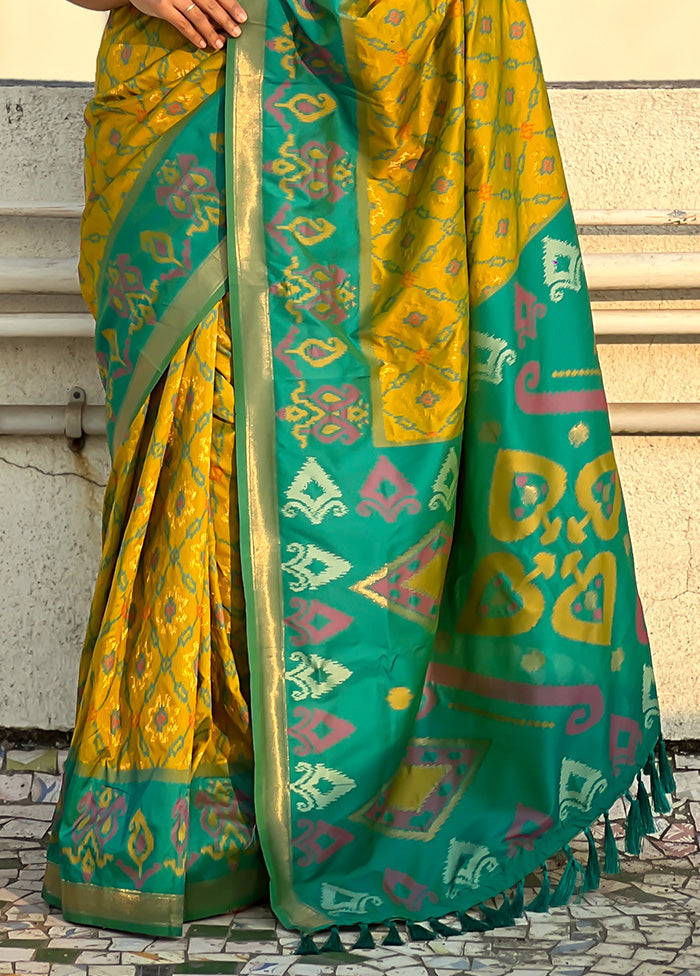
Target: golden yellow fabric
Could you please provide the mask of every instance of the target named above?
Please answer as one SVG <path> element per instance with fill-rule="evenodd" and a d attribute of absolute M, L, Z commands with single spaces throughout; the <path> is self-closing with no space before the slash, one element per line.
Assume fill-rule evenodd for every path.
<path fill-rule="evenodd" d="M 233 392 L 227 300 L 217 305 L 178 352 L 165 377 L 135 421 L 129 437 L 116 454 L 105 500 L 103 554 L 81 667 L 76 739 L 79 764 L 121 769 L 195 770 L 201 765 L 221 766 L 241 757 L 252 757 L 248 706 L 244 692 L 247 675 L 243 597 L 240 570 L 234 464 Z"/>
<path fill-rule="evenodd" d="M 119 210 L 151 153 L 158 145 L 161 138 L 224 83 L 225 54 L 194 49 L 172 26 L 161 20 L 138 14 L 131 4 L 112 12 L 98 54 L 95 97 L 88 106 L 85 162 L 86 204 L 82 225 L 81 278 L 84 297 L 92 312 L 96 315 L 96 289 L 105 245 Z M 133 64 L 139 63 L 139 70 L 134 73 Z"/>
<path fill-rule="evenodd" d="M 452 438 L 461 430 L 468 364 L 469 302 L 476 305 L 502 286 L 514 273 L 518 256 L 529 239 L 560 209 L 568 197 L 542 74 L 531 53 L 536 49 L 526 5 L 502 0 L 455 0 L 445 19 L 429 0 L 415 0 L 410 17 L 377 3 L 358 20 L 356 59 L 362 90 L 368 94 L 359 108 L 367 129 L 367 166 L 372 274 L 372 327 L 365 339 L 377 364 L 374 407 L 383 420 L 383 430 L 374 430 L 378 443 L 411 443 Z M 468 241 L 469 269 L 465 260 L 464 239 Z"/>

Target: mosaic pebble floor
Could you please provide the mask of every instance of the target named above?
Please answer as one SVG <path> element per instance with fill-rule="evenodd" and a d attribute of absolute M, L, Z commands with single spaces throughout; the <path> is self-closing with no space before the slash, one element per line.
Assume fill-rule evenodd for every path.
<path fill-rule="evenodd" d="M 511 928 L 389 948 L 301 957 L 294 954 L 299 938 L 279 927 L 265 906 L 188 925 L 182 940 L 157 940 L 71 925 L 46 905 L 40 895 L 45 855 L 42 843 L 57 798 L 65 752 L 49 749 L 3 750 L 0 745 L 0 976 L 184 976 L 200 974 L 255 976 L 374 976 L 453 976 L 457 973 L 497 976 L 700 976 L 700 756 L 676 755 L 675 762 L 678 791 L 670 816 L 657 818 L 657 833 L 645 841 L 641 859 L 622 856 L 622 874 L 602 881 L 601 888 L 545 915 L 528 914 Z M 615 833 L 622 836 L 623 809 L 613 809 Z M 585 842 L 571 846 L 583 853 Z M 357 936 L 343 936 L 346 946 Z"/>

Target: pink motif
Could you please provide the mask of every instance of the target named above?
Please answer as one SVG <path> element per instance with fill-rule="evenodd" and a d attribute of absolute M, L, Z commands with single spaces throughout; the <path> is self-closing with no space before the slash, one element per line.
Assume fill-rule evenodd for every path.
<path fill-rule="evenodd" d="M 429 666 L 426 681 L 474 695 L 538 708 L 547 707 L 575 707 L 568 720 L 566 730 L 567 735 L 578 735 L 595 726 L 604 714 L 604 703 L 602 693 L 598 685 L 538 685 L 501 679 L 463 670 L 454 666 L 432 662 Z"/>
<path fill-rule="evenodd" d="M 538 415 L 606 411 L 607 404 L 603 387 L 593 390 L 564 391 L 558 392 L 537 391 L 541 374 L 540 364 L 533 360 L 523 366 L 516 380 L 516 400 L 523 413 Z"/>
<path fill-rule="evenodd" d="M 173 217 L 201 223 L 201 218 L 197 213 L 195 207 L 195 198 L 205 194 L 218 204 L 220 198 L 213 173 L 209 169 L 199 166 L 196 156 L 182 154 L 177 156 L 177 163 L 180 169 L 180 174 L 174 182 L 159 186 L 156 190 L 156 199 L 159 206 L 166 206 Z"/>
<path fill-rule="evenodd" d="M 270 222 L 265 225 L 265 228 L 271 238 L 276 241 L 279 245 L 287 254 L 291 255 L 293 251 L 292 247 L 285 238 L 278 228 L 285 219 L 292 205 L 288 203 L 284 203 L 279 209 Z"/>
<path fill-rule="evenodd" d="M 332 143 L 309 142 L 300 148 L 300 156 L 312 170 L 298 185 L 312 199 L 321 199 L 326 197 L 333 203 L 344 196 L 344 187 L 352 181 L 349 175 L 351 164 L 345 151 L 339 145 Z M 338 172 L 338 164 L 345 162 L 345 164 Z"/>
<path fill-rule="evenodd" d="M 546 309 L 544 305 L 538 302 L 535 295 L 524 290 L 520 284 L 516 282 L 515 315 L 515 327 L 518 338 L 518 345 L 521 350 L 525 347 L 526 339 L 537 339 L 537 320 L 545 317 Z"/>
<path fill-rule="evenodd" d="M 324 143 L 310 140 L 298 149 L 287 149 L 282 157 L 291 171 L 286 171 L 279 179 L 281 189 L 285 192 L 298 189 L 302 191 L 312 200 L 327 199 L 331 202 L 336 202 L 343 197 L 345 191 L 353 182 L 353 165 L 346 151 L 336 143 Z M 263 169 L 269 173 L 275 173 L 275 167 L 279 164 L 279 160 L 265 163 Z"/>
<path fill-rule="evenodd" d="M 636 765 L 636 758 L 637 748 L 641 744 L 643 737 L 638 723 L 629 717 L 612 714 L 610 722 L 610 757 L 615 777 L 619 774 L 621 767 Z"/>
<path fill-rule="evenodd" d="M 303 647 L 309 644 L 316 646 L 332 638 L 349 627 L 354 618 L 315 599 L 310 602 L 298 597 L 291 598 L 290 605 L 297 611 L 292 615 L 285 618 L 285 624 L 297 632 L 291 639 L 291 643 L 296 647 Z"/>
<path fill-rule="evenodd" d="M 287 353 L 295 341 L 300 332 L 297 326 L 292 325 L 283 340 L 275 347 L 274 352 L 275 357 L 280 361 L 285 364 L 296 378 L 300 378 L 302 374 L 296 364 Z"/>
<path fill-rule="evenodd" d="M 435 559 L 442 556 L 447 560 L 451 546 L 451 535 L 444 530 L 429 538 L 424 546 L 415 553 L 410 560 L 390 571 L 382 578 L 371 584 L 371 590 L 389 601 L 392 605 L 399 605 L 415 614 L 428 619 L 435 618 L 440 602 L 440 597 L 436 600 L 435 594 L 426 593 L 412 587 L 410 581 Z"/>
<path fill-rule="evenodd" d="M 507 855 L 510 858 L 514 857 L 519 849 L 523 849 L 527 851 L 532 851 L 536 840 L 553 826 L 553 822 L 550 817 L 541 812 L 518 803 L 516 809 L 516 816 L 505 837 L 509 844 Z"/>
<path fill-rule="evenodd" d="M 138 267 L 130 264 L 130 255 L 124 254 L 118 254 L 115 268 L 112 264 L 108 270 L 108 276 L 110 283 L 108 290 L 108 299 L 110 307 L 122 318 L 129 318 L 132 314 L 135 298 L 144 298 L 146 294 L 141 272 Z"/>
<path fill-rule="evenodd" d="M 303 309 L 309 311 L 318 321 L 338 326 L 344 323 L 348 317 L 348 309 L 355 305 L 355 290 L 346 271 L 335 265 L 312 264 L 307 268 L 294 274 L 291 279 L 272 284 L 271 294 L 289 299 L 287 307 L 295 311 Z M 295 315 L 299 322 L 299 314 Z"/>
<path fill-rule="evenodd" d="M 267 112 L 276 120 L 285 132 L 289 131 L 291 127 L 285 120 L 278 106 L 281 99 L 286 93 L 291 85 L 290 81 L 286 80 L 265 100 L 264 107 Z"/>
<path fill-rule="evenodd" d="M 74 850 L 78 851 L 84 846 L 93 847 L 102 858 L 106 844 L 116 835 L 119 828 L 120 820 L 126 814 L 127 806 L 125 797 L 120 793 L 115 793 L 111 803 L 99 803 L 94 793 L 88 792 L 82 796 L 76 807 L 79 815 L 71 832 Z M 82 868 L 83 878 L 86 882 L 90 881 L 94 873 L 95 861 L 94 857 L 89 860 L 82 858 Z"/>
<path fill-rule="evenodd" d="M 149 868 L 140 874 L 137 870 L 120 859 L 115 862 L 118 867 L 127 875 L 137 890 L 141 890 L 149 878 L 160 871 L 162 866 L 160 863 L 155 863 Z"/>
<path fill-rule="evenodd" d="M 278 417 L 298 426 L 298 436 L 306 436 L 310 434 L 323 443 L 332 443 L 338 441 L 346 445 L 352 445 L 363 436 L 363 428 L 367 423 L 367 408 L 360 391 L 350 384 L 344 384 L 340 389 L 326 384 L 310 395 L 301 394 L 293 405 L 278 410 Z"/>
<path fill-rule="evenodd" d="M 386 522 L 394 523 L 401 512 L 405 510 L 411 514 L 419 512 L 421 507 L 417 497 L 417 490 L 385 456 L 380 456 L 374 468 L 359 491 L 363 500 L 356 507 L 357 514 L 368 518 L 374 511 L 379 513 Z"/>
<path fill-rule="evenodd" d="M 297 826 L 306 832 L 299 838 L 292 840 L 292 846 L 304 852 L 304 857 L 296 858 L 296 863 L 302 867 L 308 867 L 312 864 L 319 864 L 323 863 L 354 840 L 354 835 L 347 830 L 320 820 L 315 823 L 306 819 L 300 819 Z"/>
<path fill-rule="evenodd" d="M 438 903 L 438 897 L 424 885 L 418 883 L 407 874 L 391 869 L 386 869 L 383 879 L 383 889 L 393 902 L 406 907 L 411 912 L 421 911 L 423 903 L 426 899 L 432 903 Z"/>
<path fill-rule="evenodd" d="M 433 768 L 440 774 L 429 792 L 409 809 L 393 805 L 391 798 L 393 780 L 363 812 L 364 818 L 381 828 L 414 834 L 426 834 L 432 830 L 438 819 L 459 797 L 465 786 L 476 774 L 485 754 L 484 743 L 480 742 L 473 744 L 467 741 L 462 744 L 452 743 L 444 745 L 434 742 L 427 744 L 409 743 L 401 768 L 410 770 Z"/>
<path fill-rule="evenodd" d="M 176 266 L 169 272 L 164 272 L 159 279 L 163 282 L 181 277 L 187 277 L 192 271 L 191 249 L 192 245 L 191 239 L 187 238 L 183 243 L 182 249 L 181 260 L 176 261 Z"/>
<path fill-rule="evenodd" d="M 343 719 L 317 708 L 310 710 L 304 707 L 294 708 L 294 717 L 300 720 L 295 725 L 289 728 L 289 735 L 300 743 L 293 750 L 297 756 L 307 756 L 313 753 L 318 755 L 352 735 L 356 730 L 355 726 Z"/>

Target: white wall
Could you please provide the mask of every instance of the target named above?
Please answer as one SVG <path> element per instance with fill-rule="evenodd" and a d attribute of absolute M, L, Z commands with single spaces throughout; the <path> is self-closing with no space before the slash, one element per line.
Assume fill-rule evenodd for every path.
<path fill-rule="evenodd" d="M 699 79 L 700 75 L 700 57 L 698 45 L 700 34 L 700 0 L 530 0 L 529 4 L 536 28 L 547 78 L 552 81 Z M 105 15 L 79 9 L 65 0 L 0 0 L 0 78 L 87 81 L 93 78 L 95 54 Z"/>
<path fill-rule="evenodd" d="M 95 58 L 106 15 L 82 9 L 64 0 L 0 0 L 0 79 L 32 79 L 72 81 L 88 81 L 94 77 Z"/>

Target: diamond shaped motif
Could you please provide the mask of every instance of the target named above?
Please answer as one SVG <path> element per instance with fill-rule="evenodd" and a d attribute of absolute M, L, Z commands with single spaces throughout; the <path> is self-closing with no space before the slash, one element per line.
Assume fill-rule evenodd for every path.
<path fill-rule="evenodd" d="M 491 744 L 490 740 L 445 740 L 422 738 L 413 740 L 409 745 L 403 762 L 391 780 L 386 783 L 375 797 L 352 818 L 385 834 L 406 839 L 429 840 L 437 833 L 474 778 Z"/>
<path fill-rule="evenodd" d="M 450 528 L 444 523 L 439 523 L 419 542 L 379 571 L 351 587 L 352 590 L 372 600 L 380 605 L 425 627 L 433 628 L 436 624 L 451 544 L 452 534 Z"/>

